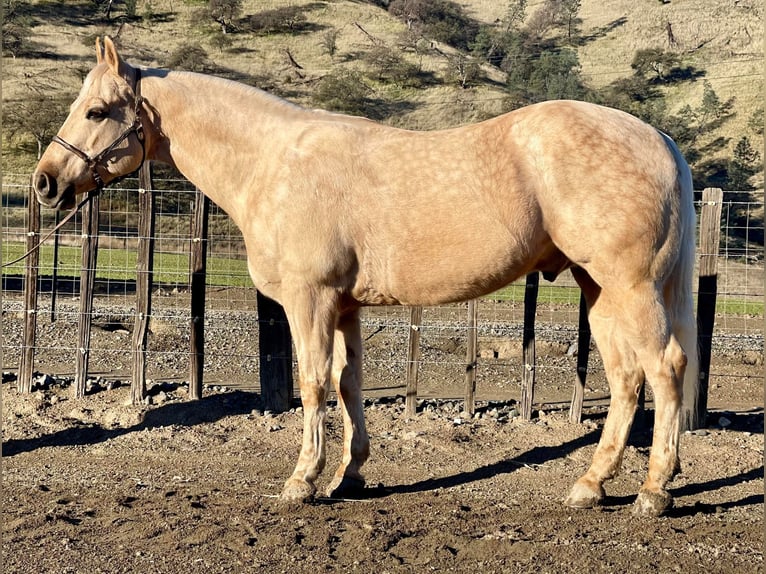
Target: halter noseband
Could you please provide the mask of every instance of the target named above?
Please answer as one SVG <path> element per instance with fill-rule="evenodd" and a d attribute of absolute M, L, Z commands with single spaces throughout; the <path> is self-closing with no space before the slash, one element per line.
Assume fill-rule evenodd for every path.
<path fill-rule="evenodd" d="M 142 148 L 142 159 L 139 168 L 144 164 L 146 151 L 145 148 L 143 127 L 140 115 L 141 107 L 145 100 L 140 94 L 140 89 L 141 73 L 140 69 L 135 68 L 135 84 L 134 93 L 135 97 L 134 116 L 132 124 L 127 128 L 109 145 L 96 155 L 92 157 L 85 152 L 73 145 L 57 135 L 53 136 L 52 141 L 60 145 L 84 161 L 87 165 L 96 184 L 95 194 L 103 190 L 105 184 L 97 169 L 107 155 L 111 153 L 114 149 L 132 134 L 135 134 Z"/>

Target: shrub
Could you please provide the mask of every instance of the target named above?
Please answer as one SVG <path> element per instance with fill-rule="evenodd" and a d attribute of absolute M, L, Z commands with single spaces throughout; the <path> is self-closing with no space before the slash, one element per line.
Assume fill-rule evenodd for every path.
<path fill-rule="evenodd" d="M 344 70 L 329 74 L 321 79 L 312 97 L 314 104 L 324 109 L 356 115 L 364 115 L 369 103 L 368 96 L 369 90 L 358 72 Z"/>

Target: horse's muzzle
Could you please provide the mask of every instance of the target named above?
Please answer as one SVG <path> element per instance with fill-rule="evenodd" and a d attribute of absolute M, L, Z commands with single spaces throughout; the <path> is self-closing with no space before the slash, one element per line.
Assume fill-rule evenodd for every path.
<path fill-rule="evenodd" d="M 57 179 L 44 171 L 38 171 L 33 175 L 32 182 L 32 186 L 35 192 L 38 202 L 48 207 L 68 209 L 74 205 L 75 198 L 74 185 L 69 185 L 62 188 L 58 183 Z"/>

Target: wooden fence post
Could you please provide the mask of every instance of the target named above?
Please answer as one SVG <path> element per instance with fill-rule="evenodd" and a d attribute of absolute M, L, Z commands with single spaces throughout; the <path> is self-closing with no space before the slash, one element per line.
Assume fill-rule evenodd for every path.
<path fill-rule="evenodd" d="M 32 389 L 36 338 L 39 261 L 39 250 L 35 249 L 26 259 L 24 291 L 24 325 L 22 349 L 17 390 L 21 393 L 30 393 Z M 28 197 L 28 212 L 26 250 L 32 250 L 40 241 L 40 206 L 33 194 L 30 186 Z"/>
<path fill-rule="evenodd" d="M 477 358 L 478 336 L 477 322 L 478 310 L 478 301 L 475 299 L 468 302 L 468 326 L 466 360 L 465 391 L 465 404 L 464 409 L 471 417 L 475 411 L 475 397 Z"/>
<path fill-rule="evenodd" d="M 208 220 L 210 200 L 197 189 L 195 200 L 191 237 L 190 273 L 191 308 L 190 331 L 190 372 L 189 399 L 200 399 L 202 395 L 204 360 L 204 335 L 206 280 L 206 267 L 208 232 Z"/>
<path fill-rule="evenodd" d="M 78 324 L 78 348 L 76 354 L 75 381 L 73 388 L 74 398 L 82 398 L 85 394 L 88 372 L 93 303 L 96 272 L 99 228 L 100 194 L 92 194 L 82 209 L 82 255 L 80 285 L 80 312 Z"/>
<path fill-rule="evenodd" d="M 709 375 L 711 357 L 712 337 L 715 319 L 715 310 L 717 295 L 717 258 L 719 251 L 721 218 L 723 199 L 723 191 L 717 188 L 707 188 L 703 190 L 700 224 L 699 275 L 697 321 L 699 358 L 699 381 L 697 395 L 692 397 L 685 394 L 682 407 L 681 430 L 695 430 L 706 424 Z"/>
<path fill-rule="evenodd" d="M 588 314 L 587 304 L 584 296 L 581 292 L 579 307 L 576 380 L 574 384 L 573 398 L 570 406 L 569 421 L 573 423 L 580 423 L 582 419 L 582 412 L 585 386 L 587 375 L 589 354 L 591 337 L 591 333 L 588 318 Z"/>
<path fill-rule="evenodd" d="M 136 278 L 136 310 L 132 343 L 133 362 L 132 371 L 131 396 L 133 404 L 142 403 L 146 396 L 146 357 L 151 309 L 151 294 L 153 286 L 154 237 L 155 229 L 155 201 L 151 176 L 151 162 L 145 162 L 139 172 L 138 239 L 137 271 Z"/>
<path fill-rule="evenodd" d="M 534 272 L 527 275 L 524 302 L 524 318 L 522 360 L 521 416 L 528 421 L 532 418 L 532 409 L 534 394 L 536 362 L 535 347 L 535 320 L 536 308 L 539 285 L 539 272 Z"/>
<path fill-rule="evenodd" d="M 421 334 L 423 306 L 415 306 L 411 308 L 410 328 L 408 335 L 408 348 L 406 382 L 405 415 L 410 417 L 416 415 L 417 403 L 417 391 L 420 355 L 420 334 Z"/>
<path fill-rule="evenodd" d="M 276 412 L 281 412 L 289 410 L 293 394 L 292 359 L 292 343 L 290 330 L 285 311 L 281 305 L 257 291 L 257 305 L 259 332 L 260 378 L 261 393 L 266 409 Z"/>

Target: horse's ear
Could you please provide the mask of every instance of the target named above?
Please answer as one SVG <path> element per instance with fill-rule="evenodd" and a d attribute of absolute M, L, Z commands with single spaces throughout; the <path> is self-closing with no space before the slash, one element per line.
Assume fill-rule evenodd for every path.
<path fill-rule="evenodd" d="M 101 64 L 103 61 L 103 49 L 100 37 L 96 36 L 96 50 L 97 64 Z"/>
<path fill-rule="evenodd" d="M 105 36 L 104 39 L 103 60 L 114 74 L 124 78 L 128 78 L 127 64 L 122 59 L 118 53 L 116 48 L 112 40 L 109 36 Z"/>

